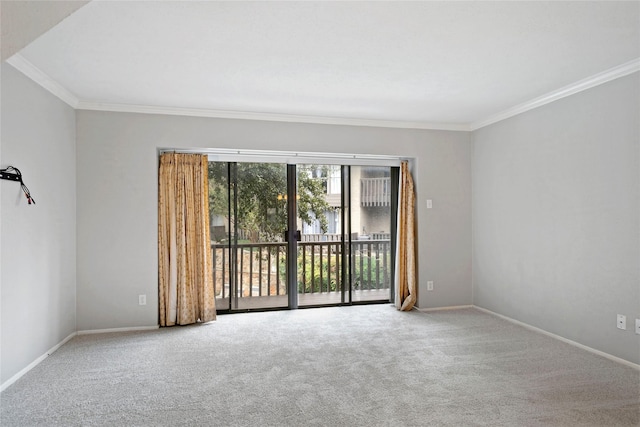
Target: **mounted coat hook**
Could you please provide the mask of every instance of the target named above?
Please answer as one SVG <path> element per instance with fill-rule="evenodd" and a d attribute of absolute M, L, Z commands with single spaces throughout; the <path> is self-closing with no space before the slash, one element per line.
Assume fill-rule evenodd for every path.
<path fill-rule="evenodd" d="M 29 204 L 35 204 L 35 200 L 33 199 L 27 186 L 23 183 L 22 176 L 20 170 L 12 166 L 7 166 L 9 167 L 0 170 L 0 179 L 4 179 L 7 180 L 20 182 L 21 188 L 25 194 Z"/>

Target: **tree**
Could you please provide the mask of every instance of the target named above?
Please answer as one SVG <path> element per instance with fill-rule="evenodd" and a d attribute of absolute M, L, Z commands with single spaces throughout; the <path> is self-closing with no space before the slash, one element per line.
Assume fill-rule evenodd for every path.
<path fill-rule="evenodd" d="M 252 241 L 277 239 L 282 236 L 287 227 L 286 219 L 287 205 L 287 187 L 286 166 L 281 164 L 263 163 L 237 163 L 237 185 L 229 187 L 229 171 L 227 162 L 209 162 L 209 206 L 210 214 L 229 218 L 229 190 L 231 190 L 232 210 L 234 202 L 234 190 L 237 190 L 237 213 L 231 217 L 235 227 L 249 234 Z M 325 198 L 325 188 L 322 174 L 326 177 L 326 173 L 318 173 L 318 167 L 310 165 L 298 166 L 298 216 L 305 222 L 309 224 L 318 219 L 324 233 L 327 229 L 327 222 L 324 212 L 331 208 Z"/>

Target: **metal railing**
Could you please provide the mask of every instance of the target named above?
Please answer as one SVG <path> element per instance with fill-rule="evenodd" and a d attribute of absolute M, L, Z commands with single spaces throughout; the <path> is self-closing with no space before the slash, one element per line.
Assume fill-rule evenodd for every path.
<path fill-rule="evenodd" d="M 235 272 L 237 284 L 237 292 L 239 297 L 286 295 L 286 283 L 284 279 L 286 272 L 286 265 L 285 265 L 287 245 L 284 241 L 275 243 L 239 244 L 232 248 L 225 244 L 212 244 L 213 274 L 214 290 L 217 298 L 225 298 L 229 296 L 229 285 L 232 279 L 231 263 L 235 262 L 236 266 Z"/>
<path fill-rule="evenodd" d="M 383 177 L 379 178 L 361 178 L 361 193 L 360 198 L 362 207 L 381 207 L 390 206 L 391 197 L 390 178 L 388 177 Z"/>
<path fill-rule="evenodd" d="M 342 239 L 342 233 L 303 233 L 301 236 L 302 242 L 323 242 L 327 241 L 332 242 L 340 242 Z M 358 240 L 358 233 L 351 233 L 351 240 Z"/>
<path fill-rule="evenodd" d="M 228 298 L 232 274 L 236 274 L 237 296 L 241 298 L 286 295 L 286 258 L 287 244 L 283 242 L 275 243 L 252 243 L 238 244 L 235 248 L 215 243 L 211 245 L 213 262 L 213 278 L 214 290 L 217 298 Z M 342 246 L 340 242 L 330 241 L 298 242 L 298 254 L 297 258 L 298 272 L 298 293 L 321 293 L 342 292 Z M 351 281 L 353 290 L 372 290 L 389 289 L 391 284 L 391 269 L 392 257 L 389 240 L 359 240 L 352 241 L 350 258 L 351 262 Z M 236 264 L 235 272 L 232 273 L 231 262 Z"/>

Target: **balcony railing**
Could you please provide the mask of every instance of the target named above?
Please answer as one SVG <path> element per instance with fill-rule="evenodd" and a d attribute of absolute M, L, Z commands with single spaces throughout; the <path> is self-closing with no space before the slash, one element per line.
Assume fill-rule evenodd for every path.
<path fill-rule="evenodd" d="M 342 233 L 303 233 L 301 236 L 303 242 L 323 242 L 327 241 L 332 242 L 338 242 L 342 240 Z M 351 233 L 351 240 L 358 240 L 358 233 Z"/>
<path fill-rule="evenodd" d="M 238 244 L 236 251 L 223 244 L 212 244 L 214 289 L 217 298 L 229 298 L 230 264 L 235 260 L 237 271 L 237 297 L 244 298 L 286 295 L 286 256 L 287 244 L 283 242 L 275 243 L 256 243 Z M 299 242 L 297 259 L 298 273 L 297 281 L 299 294 L 340 293 L 342 288 L 342 247 L 339 241 L 315 242 Z M 351 264 L 351 277 L 352 289 L 356 291 L 389 289 L 391 282 L 391 267 L 392 259 L 389 240 L 352 241 Z"/>
<path fill-rule="evenodd" d="M 361 178 L 361 193 L 360 198 L 362 207 L 385 207 L 390 206 L 391 194 L 390 181 L 390 177 L 382 177 L 378 178 Z"/>

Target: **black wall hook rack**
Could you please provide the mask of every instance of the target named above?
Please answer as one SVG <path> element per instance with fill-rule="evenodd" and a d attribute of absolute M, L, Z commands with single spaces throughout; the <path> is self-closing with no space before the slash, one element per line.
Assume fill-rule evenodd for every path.
<path fill-rule="evenodd" d="M 19 169 L 12 166 L 7 166 L 9 167 L 0 170 L 0 179 L 8 180 L 18 182 L 20 182 L 22 189 L 28 201 L 28 204 L 35 204 L 35 201 L 32 197 L 29 190 L 22 180 L 22 175 Z"/>
<path fill-rule="evenodd" d="M 17 174 L 8 172 L 0 171 L 0 179 L 2 179 L 20 182 L 21 180 L 21 176 Z"/>

